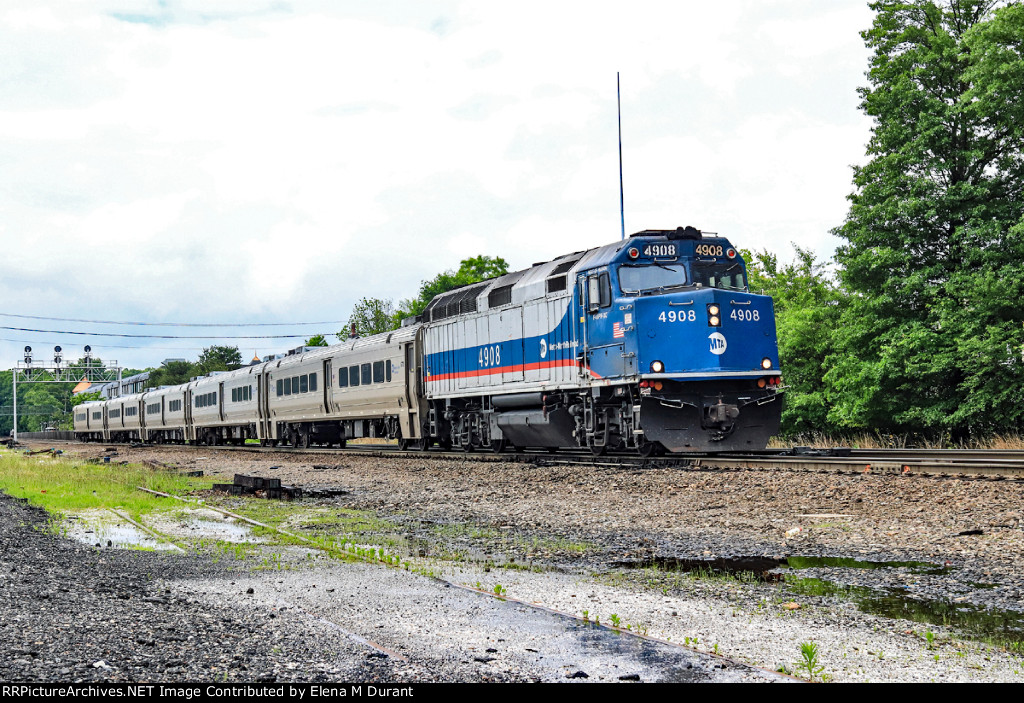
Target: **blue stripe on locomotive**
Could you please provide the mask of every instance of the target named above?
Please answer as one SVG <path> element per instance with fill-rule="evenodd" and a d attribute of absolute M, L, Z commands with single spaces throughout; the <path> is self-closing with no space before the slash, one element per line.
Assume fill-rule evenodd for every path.
<path fill-rule="evenodd" d="M 576 351 L 579 345 L 577 333 L 572 323 L 575 315 L 575 304 L 567 306 L 558 324 L 545 334 L 514 338 L 510 340 L 495 341 L 463 348 L 435 351 L 425 350 L 425 377 L 428 383 L 455 378 L 467 378 L 473 376 L 488 377 L 495 385 L 516 381 L 508 378 L 508 374 L 520 374 L 543 367 L 576 366 Z"/>

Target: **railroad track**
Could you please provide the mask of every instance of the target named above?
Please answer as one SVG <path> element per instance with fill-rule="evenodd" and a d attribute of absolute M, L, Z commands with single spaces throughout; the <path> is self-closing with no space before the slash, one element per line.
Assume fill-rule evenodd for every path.
<path fill-rule="evenodd" d="M 195 447 L 200 451 L 222 450 L 272 454 L 331 455 L 429 459 L 470 459 L 481 462 L 523 462 L 541 465 L 568 465 L 616 468 L 739 469 L 765 469 L 911 476 L 915 475 L 988 477 L 998 479 L 1024 479 L 1024 450 L 862 449 L 815 449 L 799 447 L 787 450 L 773 449 L 743 453 L 702 454 L 644 457 L 623 453 L 612 453 L 596 457 L 589 453 L 569 450 L 492 453 L 435 450 L 427 451 L 402 450 L 392 445 L 363 445 L 344 448 L 316 447 L 308 448 L 241 446 Z M 151 446 L 108 443 L 103 446 Z M 178 449 L 182 445 L 168 445 Z"/>

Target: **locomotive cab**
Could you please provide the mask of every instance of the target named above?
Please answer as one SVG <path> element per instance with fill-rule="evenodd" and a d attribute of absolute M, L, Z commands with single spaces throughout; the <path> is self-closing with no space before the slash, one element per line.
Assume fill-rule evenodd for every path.
<path fill-rule="evenodd" d="M 646 453 L 664 449 L 675 452 L 707 452 L 762 448 L 778 429 L 781 413 L 781 386 L 773 305 L 770 297 L 751 294 L 747 288 L 745 262 L 725 238 L 703 236 L 692 227 L 673 231 L 646 231 L 633 236 L 606 265 L 579 273 L 577 303 L 583 343 L 579 361 L 594 385 L 592 408 L 583 408 L 588 444 L 598 453 L 602 446 L 635 447 Z"/>

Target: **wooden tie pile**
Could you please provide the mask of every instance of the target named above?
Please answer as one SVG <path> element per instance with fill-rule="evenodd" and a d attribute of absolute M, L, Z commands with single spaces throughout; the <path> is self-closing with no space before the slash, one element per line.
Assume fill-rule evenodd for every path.
<path fill-rule="evenodd" d="M 212 485 L 213 490 L 227 492 L 233 495 L 255 495 L 270 499 L 293 500 L 302 498 L 302 488 L 282 485 L 280 479 L 235 474 L 233 484 L 216 483 Z"/>

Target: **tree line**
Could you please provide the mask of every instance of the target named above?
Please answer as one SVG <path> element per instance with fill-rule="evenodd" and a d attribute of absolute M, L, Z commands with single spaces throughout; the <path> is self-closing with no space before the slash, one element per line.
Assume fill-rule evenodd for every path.
<path fill-rule="evenodd" d="M 884 2 L 871 3 L 876 14 L 872 27 L 861 34 L 872 53 L 859 107 L 874 121 L 865 165 L 854 168 L 848 216 L 833 232 L 842 242 L 832 261 L 820 262 L 808 251 L 797 248 L 795 262 L 781 266 L 774 254 L 754 253 L 750 283 L 775 297 L 783 374 L 790 387 L 784 418 L 784 431 L 838 434 L 867 431 L 961 441 L 1022 432 L 1024 405 L 1017 400 L 1024 381 L 1024 70 L 1024 5 L 983 0 Z"/>

